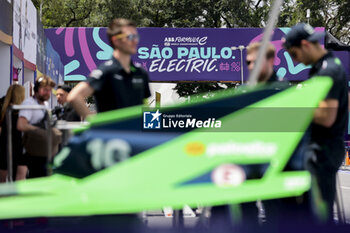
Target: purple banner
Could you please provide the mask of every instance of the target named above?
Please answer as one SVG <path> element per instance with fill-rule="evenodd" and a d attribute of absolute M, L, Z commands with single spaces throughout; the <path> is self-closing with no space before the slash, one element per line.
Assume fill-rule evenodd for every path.
<path fill-rule="evenodd" d="M 241 81 L 242 76 L 245 81 L 249 78 L 245 62 L 246 51 L 245 47 L 251 42 L 261 40 L 263 29 L 257 28 L 245 28 L 223 29 L 193 28 L 189 29 L 181 28 L 139 28 L 140 40 L 138 52 L 133 58 L 134 62 L 145 68 L 149 73 L 151 81 Z M 58 28 L 56 29 L 46 29 L 45 33 L 52 43 L 53 48 L 60 54 L 64 68 L 64 81 L 77 81 L 84 80 L 87 75 L 100 64 L 111 58 L 112 50 L 106 36 L 106 28 Z M 275 69 L 278 75 L 292 81 L 303 80 L 307 78 L 309 68 L 301 64 L 295 64 L 288 53 L 283 49 L 281 39 L 291 29 L 287 28 L 280 28 L 275 30 L 271 41 L 276 48 Z M 324 28 L 316 28 L 316 31 L 324 31 Z"/>

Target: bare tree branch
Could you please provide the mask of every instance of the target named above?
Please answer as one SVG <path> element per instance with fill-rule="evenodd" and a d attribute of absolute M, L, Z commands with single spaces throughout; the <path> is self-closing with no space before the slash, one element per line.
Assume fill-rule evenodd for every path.
<path fill-rule="evenodd" d="M 71 8 L 69 8 L 70 10 L 73 14 L 73 18 L 69 19 L 71 20 L 66 24 L 66 27 L 69 27 L 72 23 L 76 21 L 76 15 L 75 11 Z"/>
<path fill-rule="evenodd" d="M 226 18 L 221 12 L 221 17 L 223 18 L 226 23 L 227 27 L 232 28 L 232 26 L 228 19 L 227 20 L 227 16 Z"/>

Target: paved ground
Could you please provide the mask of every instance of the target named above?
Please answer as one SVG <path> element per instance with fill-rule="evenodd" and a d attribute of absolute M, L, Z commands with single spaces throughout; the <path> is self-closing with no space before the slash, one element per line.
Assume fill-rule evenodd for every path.
<path fill-rule="evenodd" d="M 346 220 L 347 223 L 350 224 L 350 169 L 346 170 L 340 170 L 339 173 L 339 181 L 341 190 L 341 194 L 343 206 L 343 209 Z M 155 229 L 164 228 L 162 229 L 167 229 L 171 227 L 173 223 L 173 219 L 164 217 L 164 216 L 161 210 L 156 211 L 148 212 L 147 219 L 147 223 L 148 227 Z M 194 226 L 198 220 L 198 217 L 185 217 L 184 220 L 185 227 L 190 228 Z M 335 216 L 337 216 L 337 213 L 335 213 Z"/>
<path fill-rule="evenodd" d="M 87 233 L 104 232 L 112 233 L 119 232 L 164 233 L 171 233 L 184 232 L 183 229 L 172 228 L 173 224 L 173 218 L 164 217 L 163 212 L 160 210 L 149 212 L 146 219 L 148 228 L 140 228 L 134 229 L 135 218 L 128 216 L 113 215 L 109 216 L 74 217 L 65 217 L 50 219 L 42 218 L 26 219 L 10 221 L 0 221 L 0 232 L 7 232 L 46 233 L 57 233 L 62 232 L 66 233 L 85 232 Z M 288 226 L 292 228 L 288 232 L 308 233 L 312 232 L 323 233 L 334 232 L 341 233 L 350 232 L 350 170 L 343 170 L 339 172 L 339 180 L 342 197 L 343 208 L 348 225 L 346 226 L 337 225 L 336 228 L 326 229 L 322 226 L 311 226 L 314 228 L 301 228 L 298 226 Z M 189 230 L 188 233 L 207 233 L 206 228 L 197 229 L 195 232 L 193 228 L 198 221 L 200 217 L 196 216 L 197 217 L 184 217 L 184 226 Z M 275 231 L 268 230 L 263 232 L 275 233 L 278 232 L 286 232 L 285 229 L 271 229 Z M 254 228 L 254 231 L 235 231 L 233 232 L 248 233 L 262 232 L 259 229 Z M 215 232 L 231 232 L 232 229 L 228 229 L 231 231 L 220 231 L 220 228 L 215 230 Z"/>

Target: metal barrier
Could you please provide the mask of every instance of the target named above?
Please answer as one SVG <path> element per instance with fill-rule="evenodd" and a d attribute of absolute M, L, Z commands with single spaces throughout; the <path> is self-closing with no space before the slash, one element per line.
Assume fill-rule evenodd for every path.
<path fill-rule="evenodd" d="M 43 110 L 47 112 L 46 117 L 46 121 L 48 122 L 46 130 L 47 132 L 48 141 L 51 142 L 52 140 L 51 128 L 50 119 L 50 109 L 43 105 L 29 105 L 25 106 L 21 105 L 12 105 L 14 106 L 9 106 L 6 116 L 7 120 L 7 129 L 8 133 L 7 138 L 7 164 L 8 178 L 8 182 L 13 182 L 12 175 L 13 177 L 13 168 L 12 170 L 13 162 L 12 140 L 12 111 L 15 110 Z M 52 161 L 52 143 L 48 143 L 47 164 L 50 164 Z M 51 175 L 52 171 L 51 166 L 48 166 L 47 175 Z"/>
<path fill-rule="evenodd" d="M 344 203 L 342 195 L 342 191 L 340 181 L 339 175 L 337 172 L 336 179 L 336 193 L 335 202 L 337 210 L 338 219 L 339 223 L 344 224 L 346 224 L 346 214 L 344 207 Z M 343 163 L 340 168 L 342 170 L 350 170 L 350 150 L 349 141 L 346 141 L 345 152 L 345 157 Z"/>
<path fill-rule="evenodd" d="M 64 146 L 66 145 L 69 139 L 71 130 L 83 127 L 85 127 L 90 124 L 87 122 L 75 122 L 62 120 L 58 120 L 55 125 L 56 128 L 62 131 L 62 141 L 61 145 Z"/>
<path fill-rule="evenodd" d="M 45 106 L 35 105 L 29 105 L 25 106 L 19 105 L 14 105 L 9 107 L 6 115 L 8 124 L 7 125 L 8 134 L 7 137 L 7 155 L 8 177 L 8 181 L 13 182 L 12 176 L 13 176 L 13 162 L 12 139 L 12 110 L 44 110 L 49 114 L 46 114 L 46 122 L 48 122 L 46 130 L 47 131 L 48 141 L 51 142 L 52 140 L 51 128 L 50 113 L 51 110 Z M 66 145 L 69 139 L 70 135 L 70 130 L 83 127 L 88 125 L 88 122 L 70 122 L 60 120 L 56 122 L 56 128 L 62 131 L 62 146 Z M 48 148 L 47 165 L 51 165 L 53 157 L 52 152 L 52 145 L 53 144 L 49 143 Z M 52 175 L 52 170 L 51 166 L 48 166 L 47 175 Z"/>
<path fill-rule="evenodd" d="M 336 191 L 335 202 L 337 210 L 338 219 L 339 223 L 344 224 L 346 224 L 346 219 L 344 207 L 344 202 L 343 200 L 341 187 L 339 175 L 337 172 L 336 179 Z"/>

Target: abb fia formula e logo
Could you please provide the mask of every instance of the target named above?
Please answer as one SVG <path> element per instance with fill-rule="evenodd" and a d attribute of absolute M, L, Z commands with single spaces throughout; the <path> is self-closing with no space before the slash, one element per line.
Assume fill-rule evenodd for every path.
<path fill-rule="evenodd" d="M 164 40 L 164 44 L 165 46 L 178 45 L 198 45 L 202 46 L 206 44 L 207 42 L 208 37 L 206 36 L 202 37 L 194 36 L 179 36 L 175 37 L 165 37 Z"/>

